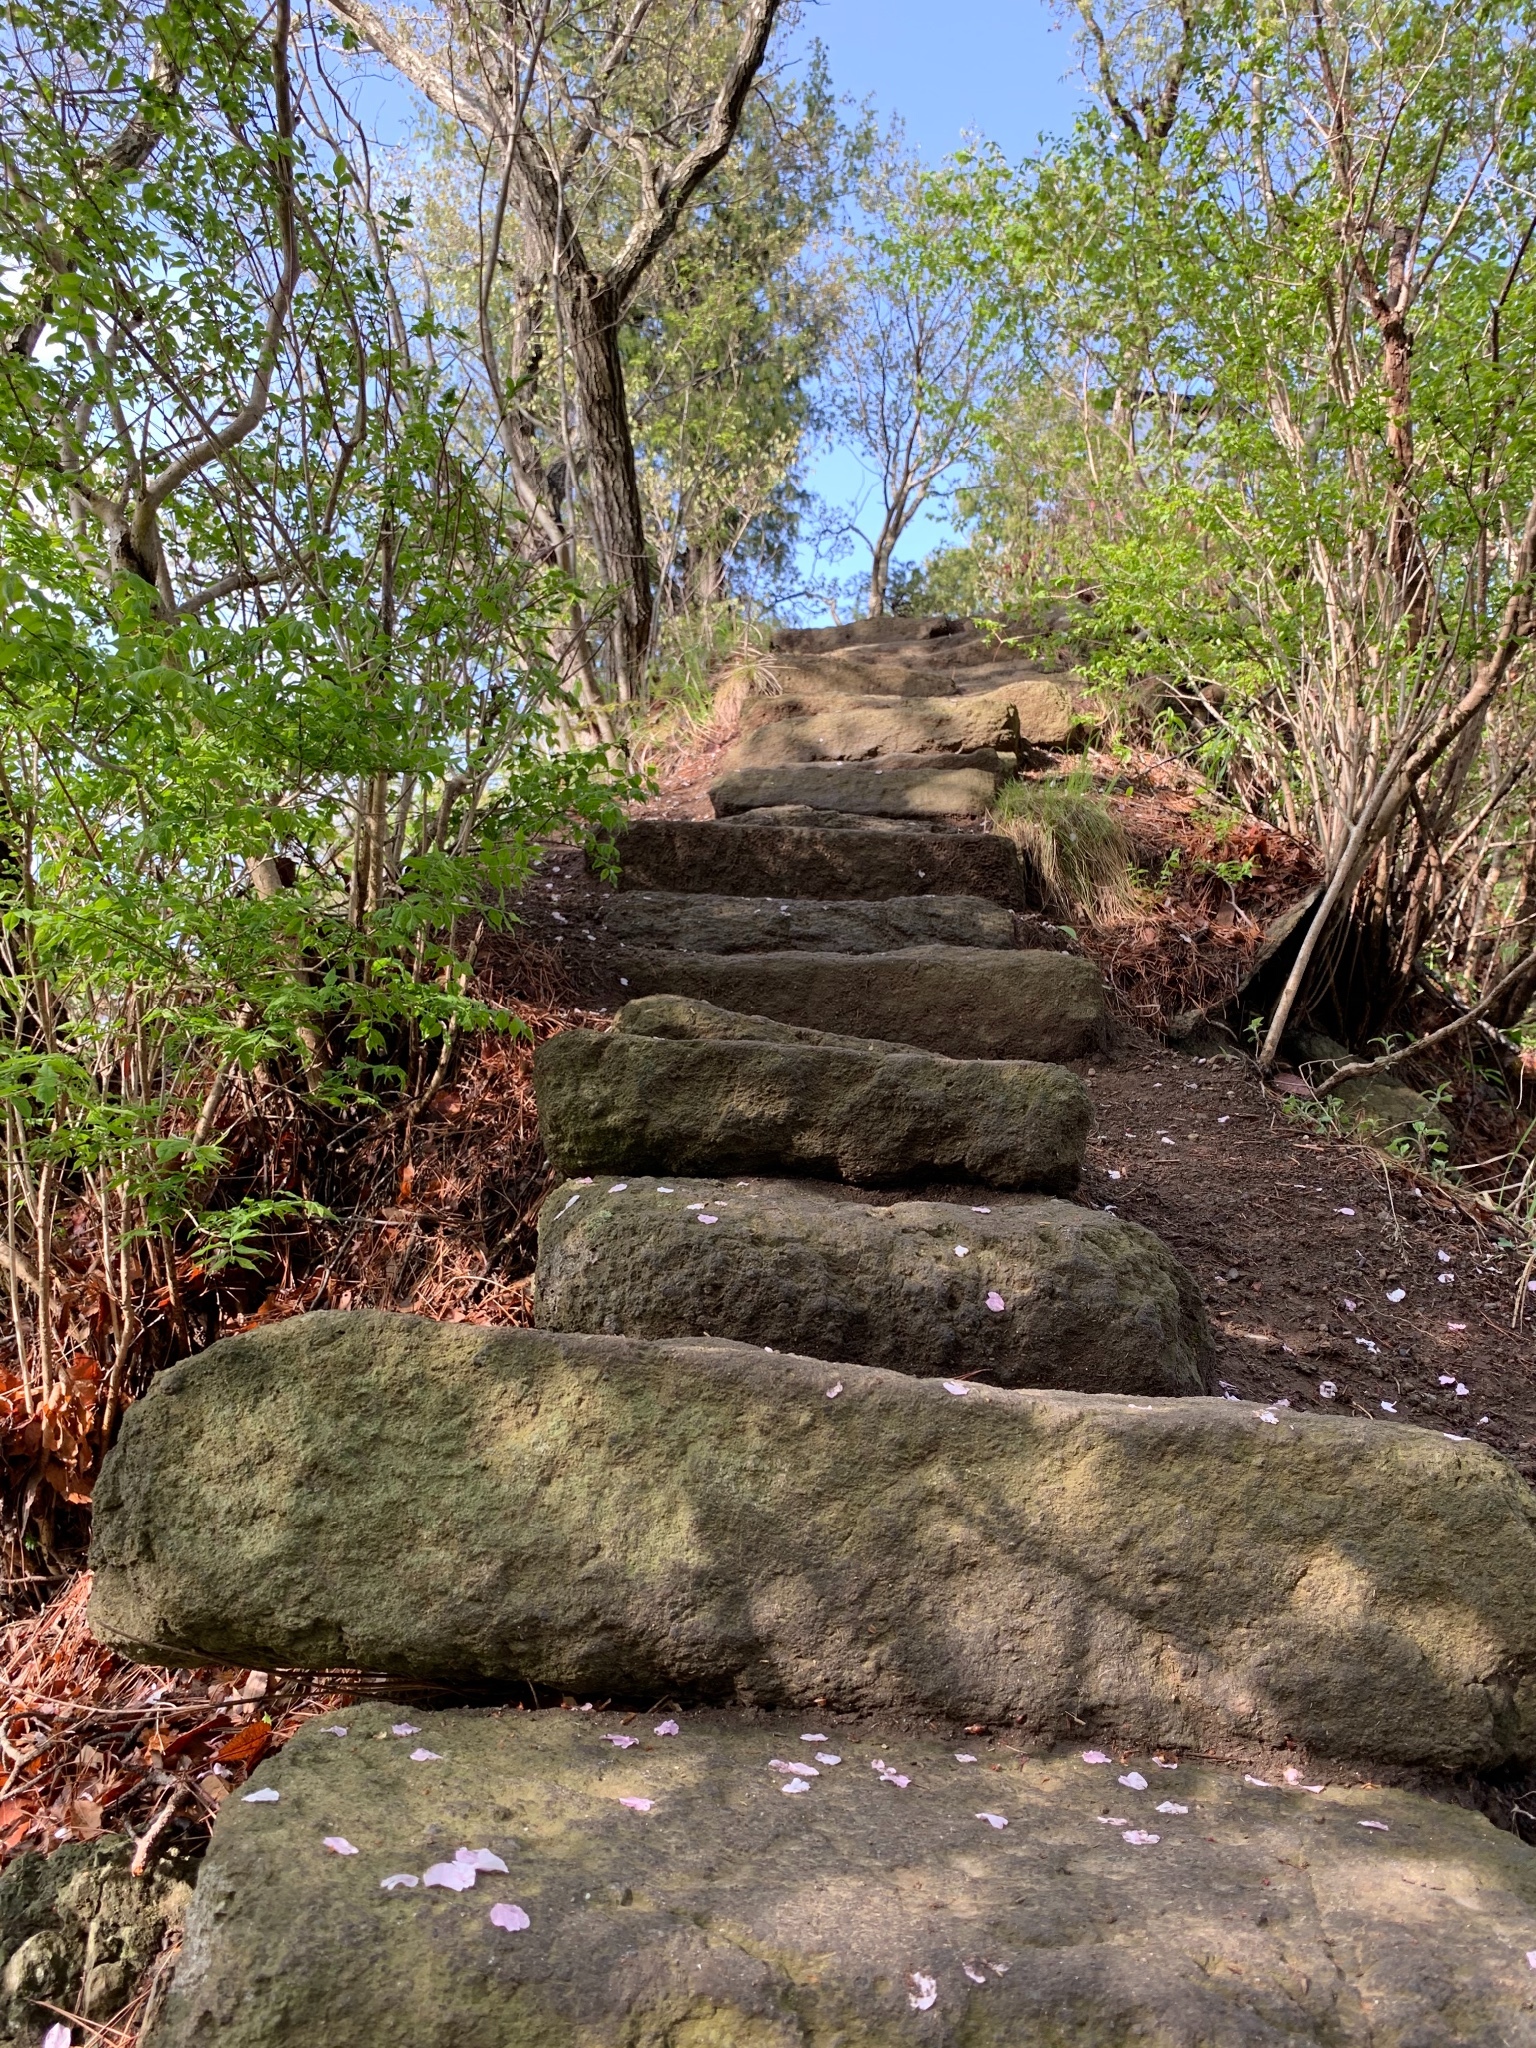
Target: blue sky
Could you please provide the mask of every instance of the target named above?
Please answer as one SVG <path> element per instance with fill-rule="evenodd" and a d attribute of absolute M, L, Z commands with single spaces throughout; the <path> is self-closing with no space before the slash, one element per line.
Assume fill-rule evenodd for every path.
<path fill-rule="evenodd" d="M 802 35 L 823 42 L 838 91 L 858 103 L 870 98 L 880 116 L 901 115 L 910 145 L 931 163 L 938 164 L 971 137 L 984 137 L 1014 161 L 1033 149 L 1041 133 L 1064 133 L 1085 101 L 1073 37 L 1043 0 L 1038 0 L 858 0 L 807 0 Z M 809 480 L 819 495 L 840 507 L 853 507 L 869 487 L 856 459 L 846 450 L 821 453 Z M 950 533 L 942 510 L 921 513 L 898 550 L 898 560 L 918 560 Z M 851 572 L 858 566 L 852 557 L 844 566 Z"/>

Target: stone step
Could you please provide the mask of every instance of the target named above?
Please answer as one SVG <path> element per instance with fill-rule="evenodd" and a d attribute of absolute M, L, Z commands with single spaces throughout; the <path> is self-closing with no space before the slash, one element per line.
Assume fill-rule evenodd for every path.
<path fill-rule="evenodd" d="M 625 974 L 633 995 L 672 993 L 694 997 L 722 1008 L 917 1046 L 963 1060 L 1058 1060 L 1079 1058 L 1107 1043 L 1108 1017 L 1099 968 L 1081 956 L 1060 952 L 928 945 L 874 954 L 773 953 L 724 955 L 635 951 L 625 954 Z"/>
<path fill-rule="evenodd" d="M 709 788 L 710 801 L 718 817 L 768 806 L 793 804 L 848 813 L 905 817 L 945 818 L 985 816 L 1010 768 L 995 752 L 983 751 L 936 759 L 893 756 L 877 765 L 866 763 L 818 762 L 779 767 L 737 769 L 723 775 Z"/>
<path fill-rule="evenodd" d="M 454 1325 L 371 1312 L 319 1312 L 252 1330 L 159 1373 L 127 1413 L 96 1487 L 90 1620 L 100 1639 L 148 1663 L 363 1669 L 452 1683 L 534 1681 L 588 1699 L 731 1698 L 1016 1724 L 1024 1741 L 1077 1721 L 1119 1743 L 1216 1750 L 1235 1741 L 1442 1770 L 1491 1770 L 1536 1756 L 1536 1500 L 1510 1465 L 1484 1446 L 1368 1417 L 1303 1415 L 1226 1400 L 1155 1400 L 973 1387 L 705 1341 L 660 1342 Z M 315 1856 L 342 1816 L 312 1810 Z M 276 1910 L 303 1924 L 286 1889 Z"/>
<path fill-rule="evenodd" d="M 766 709 L 756 714 L 729 755 L 733 768 L 771 767 L 813 762 L 1006 748 L 1017 720 L 1017 737 L 1032 745 L 1059 747 L 1067 744 L 1078 722 L 1070 698 L 1056 683 L 1042 679 L 976 694 L 948 699 L 921 699 L 870 707 L 855 701 L 805 715 L 772 717 L 776 699 L 756 700 Z"/>
<path fill-rule="evenodd" d="M 821 831 L 897 834 L 922 837 L 945 834 L 955 829 L 952 821 L 924 818 L 897 818 L 824 810 L 804 804 L 785 804 L 755 807 L 707 822 L 718 826 L 736 828 L 754 826 L 791 827 Z"/>
<path fill-rule="evenodd" d="M 962 896 L 918 896 L 888 899 L 877 903 L 632 891 L 618 893 L 603 903 L 600 920 L 606 932 L 619 940 L 654 948 L 724 954 L 771 951 L 882 952 L 909 945 L 935 943 L 1003 950 L 1017 945 L 1012 911 L 981 898 Z"/>
<path fill-rule="evenodd" d="M 430 1712 L 371 1702 L 305 1728 L 249 1781 L 276 1800 L 225 1802 L 199 1875 L 182 1954 L 151 2048 L 502 2048 L 512 2043 L 790 2048 L 809 2042 L 1043 2044 L 1087 2048 L 1146 2040 L 1165 2048 L 1531 2047 L 1536 2038 L 1526 1951 L 1536 1946 L 1536 1852 L 1466 1808 L 1380 1787 L 1254 1785 L 1251 1774 L 1185 1761 L 1169 1772 L 1147 1753 L 1089 1765 L 1080 1745 L 1028 1756 L 978 1734 L 954 1739 L 876 1721 L 731 1712 Z M 422 1881 L 461 1853 L 479 1864 L 465 1890 Z"/>
<path fill-rule="evenodd" d="M 873 1205 L 795 1182 L 633 1178 L 615 1187 L 566 1182 L 549 1195 L 540 1215 L 535 1320 L 546 1329 L 657 1338 L 707 1335 L 924 1376 L 979 1375 L 998 1385 L 1126 1394 L 1191 1395 L 1216 1391 L 1214 1346 L 1195 1281 L 1152 1233 L 1113 1215 L 1054 1199 L 993 1197 L 987 1205 L 925 1201 Z"/>
<path fill-rule="evenodd" d="M 963 644 L 943 641 L 930 648 L 875 650 L 855 649 L 817 656 L 777 655 L 755 670 L 743 715 L 753 721 L 777 701 L 798 702 L 805 708 L 827 708 L 849 701 L 931 699 L 946 701 L 1007 686 L 1029 686 L 1082 693 L 1083 680 L 1070 672 L 1045 668 L 995 644 L 978 640 Z"/>
<path fill-rule="evenodd" d="M 929 647 L 942 642 L 964 642 L 984 637 L 965 621 L 944 615 L 917 617 L 886 614 L 823 627 L 802 628 L 780 627 L 773 633 L 772 648 L 773 654 L 820 655 L 847 649 L 890 648 L 901 646 Z"/>
<path fill-rule="evenodd" d="M 537 1047 L 533 1075 L 540 1130 L 550 1160 L 561 1173 L 787 1172 L 880 1185 L 962 1179 L 997 1186 L 1070 1193 L 1080 1174 L 1092 1112 L 1087 1090 L 1069 1070 L 1033 1062 L 952 1060 L 900 1048 L 769 1040 L 767 1024 L 737 1018 L 738 1031 L 761 1031 L 762 1038 L 647 1036 L 637 1030 L 559 1033 Z"/>
<path fill-rule="evenodd" d="M 882 829 L 859 820 L 862 829 L 846 829 L 829 813 L 818 830 L 789 822 L 636 820 L 617 840 L 621 888 L 759 897 L 767 893 L 789 898 L 884 900 L 923 894 L 978 896 L 1022 909 L 1031 902 L 1019 849 L 1003 835 Z"/>

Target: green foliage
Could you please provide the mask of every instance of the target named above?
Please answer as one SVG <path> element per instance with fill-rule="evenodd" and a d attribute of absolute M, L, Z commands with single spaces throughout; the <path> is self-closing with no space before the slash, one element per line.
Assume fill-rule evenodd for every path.
<path fill-rule="evenodd" d="M 308 1212 L 297 1194 L 218 1198 L 220 1110 L 272 1094 L 334 1121 L 430 1093 L 464 1030 L 514 1023 L 471 993 L 475 949 L 550 832 L 611 828 L 626 790 L 603 756 L 558 747 L 563 698 L 548 639 L 571 594 L 559 575 L 527 566 L 521 520 L 500 472 L 465 458 L 460 396 L 412 344 L 392 278 L 406 216 L 368 217 L 346 167 L 294 123 L 285 43 L 237 6 L 149 12 L 114 0 L 36 0 L 10 12 L 0 239 L 10 256 L 2 312 L 13 339 L 0 373 L 0 1006 L 8 1242 L 21 1251 L 10 1303 L 28 1403 L 52 1390 L 61 1230 L 85 1231 L 110 1310 L 92 1340 L 116 1392 L 139 1333 L 137 1291 L 150 1277 L 175 1300 L 177 1257 L 201 1258 L 204 1270 L 252 1263 L 263 1233 Z"/>

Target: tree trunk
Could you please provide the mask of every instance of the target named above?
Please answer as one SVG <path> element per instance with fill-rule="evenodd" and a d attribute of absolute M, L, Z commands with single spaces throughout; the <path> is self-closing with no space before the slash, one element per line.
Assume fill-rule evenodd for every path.
<path fill-rule="evenodd" d="M 619 314 L 609 295 L 589 276 L 572 282 L 565 294 L 574 381 L 580 407 L 588 509 L 602 573 L 617 595 L 612 644 L 616 694 L 620 702 L 637 701 L 643 694 L 653 601 L 651 575 L 619 347 Z"/>

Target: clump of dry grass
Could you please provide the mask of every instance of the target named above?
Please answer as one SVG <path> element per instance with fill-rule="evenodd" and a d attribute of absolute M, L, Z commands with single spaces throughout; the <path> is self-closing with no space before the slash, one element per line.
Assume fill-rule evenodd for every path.
<path fill-rule="evenodd" d="M 1036 781 L 1018 779 L 1004 785 L 991 812 L 994 829 L 1014 840 L 1032 866 L 1048 904 L 1056 914 L 1100 924 L 1120 922 L 1137 911 L 1140 897 L 1132 870 L 1131 846 L 1124 830 L 1081 770 L 1064 778 Z"/>

